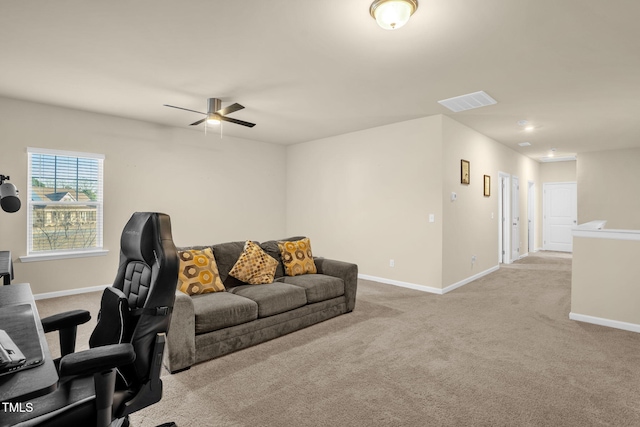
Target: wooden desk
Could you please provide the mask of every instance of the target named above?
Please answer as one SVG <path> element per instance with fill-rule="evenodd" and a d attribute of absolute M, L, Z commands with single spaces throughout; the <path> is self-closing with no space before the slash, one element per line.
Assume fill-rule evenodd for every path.
<path fill-rule="evenodd" d="M 24 320 L 33 320 L 35 323 L 44 361 L 41 365 L 0 376 L 0 402 L 23 402 L 56 390 L 59 377 L 49 350 L 31 289 L 29 284 L 23 283 L 9 286 L 0 286 L 0 309 L 5 307 L 10 310 L 15 307 L 26 304 L 31 305 L 31 318 Z M 25 339 L 24 325 L 16 325 L 16 322 L 4 322 L 0 325 L 0 329 L 4 329 L 28 358 L 28 354 L 23 349 L 34 342 L 20 342 Z"/>

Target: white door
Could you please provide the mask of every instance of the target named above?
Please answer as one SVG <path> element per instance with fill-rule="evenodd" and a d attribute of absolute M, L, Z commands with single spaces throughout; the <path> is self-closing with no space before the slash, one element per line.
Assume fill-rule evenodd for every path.
<path fill-rule="evenodd" d="M 512 192 L 511 195 L 511 243 L 511 259 L 514 261 L 520 259 L 520 237 L 519 228 L 520 224 L 519 201 L 519 181 L 516 176 L 512 176 L 511 181 Z"/>
<path fill-rule="evenodd" d="M 511 262 L 510 257 L 510 249 L 509 240 L 511 224 L 511 219 L 509 215 L 509 203 L 510 199 L 509 195 L 510 191 L 510 175 L 499 171 L 499 179 L 500 185 L 499 190 L 499 254 L 498 258 L 500 263 L 508 264 Z"/>
<path fill-rule="evenodd" d="M 544 189 L 543 208 L 544 212 L 543 225 L 544 240 L 543 245 L 544 249 L 554 251 L 572 252 L 572 228 L 577 225 L 577 186 L 575 182 L 568 182 L 566 183 L 544 183 Z"/>
<path fill-rule="evenodd" d="M 536 211 L 535 202 L 535 186 L 534 182 L 528 181 L 528 207 L 527 209 L 528 213 L 527 217 L 528 225 L 528 253 L 532 253 L 535 252 L 535 209 Z"/>

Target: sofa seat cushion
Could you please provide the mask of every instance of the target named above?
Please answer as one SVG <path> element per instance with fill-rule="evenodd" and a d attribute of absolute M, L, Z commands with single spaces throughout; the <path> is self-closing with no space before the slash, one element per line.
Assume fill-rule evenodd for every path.
<path fill-rule="evenodd" d="M 258 318 L 258 304 L 252 300 L 244 297 L 227 292 L 217 292 L 192 296 L 195 318 L 195 333 L 198 334 L 209 332 L 249 322 Z"/>
<path fill-rule="evenodd" d="M 303 288 L 289 284 L 276 282 L 276 283 L 257 285 L 245 285 L 232 288 L 229 292 L 249 299 L 256 302 L 258 306 L 258 318 L 262 318 L 282 313 L 303 306 L 307 304 L 306 294 Z"/>
<path fill-rule="evenodd" d="M 308 303 L 314 303 L 331 299 L 344 295 L 344 283 L 342 279 L 331 276 L 320 274 L 307 274 L 299 276 L 285 277 L 280 279 L 285 283 L 290 284 L 304 288 L 306 292 L 306 296 Z"/>

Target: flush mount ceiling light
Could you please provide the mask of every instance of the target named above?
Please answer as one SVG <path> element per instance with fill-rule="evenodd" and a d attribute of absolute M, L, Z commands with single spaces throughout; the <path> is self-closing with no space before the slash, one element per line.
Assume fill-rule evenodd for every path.
<path fill-rule="evenodd" d="M 418 0 L 375 0 L 370 7 L 370 15 L 377 21 L 378 25 L 384 29 L 391 30 L 397 29 L 405 25 L 411 16 L 418 8 Z"/>

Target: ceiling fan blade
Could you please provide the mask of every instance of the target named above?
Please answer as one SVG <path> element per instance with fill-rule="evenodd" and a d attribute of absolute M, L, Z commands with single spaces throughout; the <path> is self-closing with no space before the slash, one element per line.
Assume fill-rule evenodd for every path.
<path fill-rule="evenodd" d="M 215 112 L 216 114 L 223 115 L 223 116 L 245 108 L 245 107 L 237 103 L 235 103 L 231 105 L 221 109 Z"/>
<path fill-rule="evenodd" d="M 171 105 L 165 104 L 162 106 L 171 107 L 169 108 L 174 108 L 183 110 L 197 113 L 206 115 L 208 113 L 205 113 L 197 111 L 184 108 Z"/>
<path fill-rule="evenodd" d="M 203 119 L 202 119 L 190 124 L 190 126 L 198 125 L 202 123 L 206 120 L 208 119 L 205 118 Z"/>
<path fill-rule="evenodd" d="M 252 123 L 227 117 L 225 116 L 220 116 L 220 120 L 229 122 L 237 124 L 248 127 L 254 127 L 255 125 L 256 124 Z"/>

